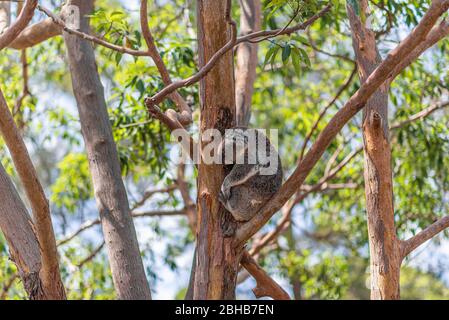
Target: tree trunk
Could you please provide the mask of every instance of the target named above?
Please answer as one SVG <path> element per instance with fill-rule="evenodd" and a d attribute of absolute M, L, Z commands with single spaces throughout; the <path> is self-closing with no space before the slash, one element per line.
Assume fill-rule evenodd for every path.
<path fill-rule="evenodd" d="M 12 261 L 16 264 L 26 292 L 31 300 L 37 300 L 48 299 L 44 291 L 40 277 L 41 267 L 41 260 L 39 244 L 33 229 L 33 224 L 29 216 L 26 208 L 9 177 L 0 163 L 0 228 L 4 235 L 8 244 Z"/>
<path fill-rule="evenodd" d="M 258 44 L 256 43 L 244 42 L 237 47 L 237 63 L 235 72 L 236 76 L 236 122 L 238 126 L 248 127 L 249 125 L 251 114 L 251 106 L 254 89 L 254 85 L 256 78 L 256 71 L 258 60 Z M 242 36 L 261 30 L 261 0 L 240 0 L 241 15 L 240 20 L 240 32 Z"/>
<path fill-rule="evenodd" d="M 82 131 L 87 151 L 97 204 L 99 211 L 115 288 L 119 299 L 134 299 L 138 300 L 151 299 L 149 286 L 145 273 L 140 253 L 135 229 L 130 212 L 126 191 L 123 183 L 116 146 L 113 137 L 104 95 L 104 91 L 97 69 L 93 47 L 89 42 L 78 37 L 63 33 L 68 52 L 73 89 L 77 102 Z M 79 6 L 81 16 L 81 31 L 89 32 L 89 21 L 86 16 L 93 11 L 93 1 L 79 0 L 70 0 L 67 4 Z"/>
<path fill-rule="evenodd" d="M 37 275 L 40 279 L 28 280 L 35 277 L 31 275 L 25 277 L 29 278 L 24 283 L 31 299 L 47 299 L 62 300 L 66 299 L 64 287 L 60 276 L 58 256 L 48 200 L 40 183 L 37 174 L 20 133 L 15 123 L 2 91 L 0 90 L 0 130 L 7 146 L 11 154 L 14 164 L 32 208 L 35 232 L 39 242 L 37 246 L 41 251 L 37 258 L 41 259 L 40 264 L 40 269 Z M 11 9 L 10 2 L 0 1 L 0 35 L 10 25 L 11 15 Z M 20 198 L 14 196 L 17 209 L 22 211 L 21 204 L 25 209 L 24 211 L 27 216 L 27 211 Z M 23 8 L 23 4 L 19 3 L 17 9 L 17 15 L 20 14 Z M 15 188 L 11 184 L 11 192 L 15 192 Z M 28 281 L 33 281 L 37 284 L 29 285 Z M 22 269 L 21 274 L 25 274 Z M 30 287 L 36 287 L 34 290 Z"/>
<path fill-rule="evenodd" d="M 66 299 L 65 290 L 60 275 L 58 255 L 49 204 L 30 157 L 28 151 L 17 127 L 1 90 L 0 88 L 0 131 L 11 154 L 13 162 L 21 181 L 32 209 L 33 214 L 35 231 L 40 244 L 40 248 L 42 261 L 42 268 L 40 275 L 47 299 L 58 300 L 62 300 Z"/>
<path fill-rule="evenodd" d="M 236 227 L 236 223 L 230 213 L 225 210 L 218 200 L 218 194 L 226 173 L 222 165 L 207 165 L 202 162 L 199 166 L 197 208 L 198 206 L 197 253 L 194 286 L 194 299 L 235 299 L 235 292 L 239 262 L 242 251 L 233 249 L 233 237 Z M 218 129 L 223 134 L 225 129 L 233 127 L 235 123 L 235 99 L 233 65 L 233 52 L 227 52 L 208 75 L 200 83 L 201 121 L 200 126 L 201 133 L 208 129 Z M 230 40 L 230 25 L 226 16 L 229 1 L 217 0 L 198 0 L 197 5 L 198 31 L 198 39 L 200 62 L 200 67 L 204 66 L 216 51 L 225 45 Z M 203 141 L 200 149 L 204 147 Z"/>
<path fill-rule="evenodd" d="M 388 110 L 388 84 L 383 84 L 368 101 L 365 107 L 363 117 L 363 127 L 365 166 L 365 187 L 370 251 L 371 277 L 371 298 L 376 300 L 393 299 L 399 299 L 400 295 L 399 280 L 401 259 L 399 242 L 397 238 L 394 220 L 393 191 L 391 161 L 391 151 L 389 137 Z M 361 82 L 364 83 L 370 75 L 382 61 L 377 48 L 374 32 L 367 27 L 368 5 L 368 0 L 359 0 L 358 2 L 348 1 L 347 8 L 352 31 L 354 48 L 358 65 Z"/>

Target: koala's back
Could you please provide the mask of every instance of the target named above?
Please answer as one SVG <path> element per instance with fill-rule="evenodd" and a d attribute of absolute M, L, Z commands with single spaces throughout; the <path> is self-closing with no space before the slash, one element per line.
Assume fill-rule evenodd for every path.
<path fill-rule="evenodd" d="M 231 196 L 228 201 L 227 205 L 228 205 L 231 212 L 236 220 L 241 221 L 248 221 L 255 216 L 263 204 L 263 199 L 261 199 L 259 194 L 255 190 L 244 185 L 242 185 L 231 189 Z"/>
<path fill-rule="evenodd" d="M 231 212 L 238 221 L 248 221 L 254 217 L 271 197 L 278 191 L 282 184 L 282 170 L 280 170 L 274 175 L 257 175 L 249 179 L 244 183 L 235 187 L 231 188 L 231 196 L 228 201 L 228 205 L 231 210 Z M 248 170 L 248 165 L 235 165 L 231 174 L 236 175 L 233 177 L 242 177 Z"/>
<path fill-rule="evenodd" d="M 268 139 L 260 131 L 256 136 L 256 146 L 249 145 L 250 140 L 245 137 L 246 130 L 239 129 L 230 141 L 235 144 L 235 141 L 239 139 L 245 142 L 244 164 L 237 163 L 226 166 L 228 173 L 222 187 L 222 190 L 229 190 L 229 193 L 223 193 L 226 195 L 221 201 L 232 214 L 237 221 L 250 221 L 280 188 L 282 184 L 283 174 L 281 161 L 277 152 Z M 265 148 L 265 154 L 259 154 L 259 148 Z"/>
<path fill-rule="evenodd" d="M 250 188 L 257 190 L 259 190 L 258 192 L 263 195 L 274 195 L 278 191 L 282 184 L 283 174 L 282 166 L 281 165 L 281 161 L 278 156 L 278 160 L 277 164 L 275 174 L 270 175 L 266 175 L 262 174 L 257 176 L 257 179 L 250 179 L 248 182 Z"/>

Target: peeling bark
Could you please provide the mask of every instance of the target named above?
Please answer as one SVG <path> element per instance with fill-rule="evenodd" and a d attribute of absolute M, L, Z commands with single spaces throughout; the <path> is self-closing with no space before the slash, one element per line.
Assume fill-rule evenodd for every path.
<path fill-rule="evenodd" d="M 371 299 L 399 299 L 399 282 L 401 258 L 400 253 L 400 246 L 396 234 L 394 219 L 393 192 L 391 161 L 391 149 L 389 139 L 388 110 L 388 85 L 384 84 L 376 91 L 367 102 L 363 114 L 363 128 L 365 163 L 365 187 L 371 266 Z M 368 13 L 368 4 L 367 0 L 360 0 L 360 15 L 356 16 L 356 11 L 348 4 L 348 13 L 352 31 L 353 43 L 361 81 L 362 85 L 382 61 L 376 45 L 375 33 L 366 26 L 364 22 Z"/>
<path fill-rule="evenodd" d="M 198 186 L 198 199 L 197 254 L 194 287 L 194 299 L 235 299 L 235 291 L 238 267 L 242 250 L 233 248 L 233 237 L 235 229 L 235 222 L 230 213 L 225 210 L 218 200 L 218 194 L 225 175 L 225 168 L 221 165 L 207 165 L 203 163 L 199 164 Z M 201 120 L 200 126 L 201 132 L 213 128 L 218 129 L 224 134 L 224 130 L 235 126 L 235 94 L 232 52 L 227 52 L 200 84 Z M 214 0 L 198 0 L 197 5 L 197 15 L 198 19 L 200 67 L 204 66 L 216 52 L 228 42 L 230 28 L 227 7 L 230 1 Z M 205 145 L 203 141 L 201 148 Z"/>
<path fill-rule="evenodd" d="M 0 229 L 3 233 L 9 246 L 12 261 L 16 264 L 26 292 L 31 300 L 37 300 L 48 299 L 43 289 L 39 275 L 42 268 L 39 244 L 33 229 L 33 224 L 29 216 L 26 208 L 12 182 L 0 163 Z"/>

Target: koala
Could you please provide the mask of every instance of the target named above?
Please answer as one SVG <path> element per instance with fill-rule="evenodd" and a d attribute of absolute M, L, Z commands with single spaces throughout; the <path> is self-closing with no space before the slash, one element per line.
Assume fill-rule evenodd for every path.
<path fill-rule="evenodd" d="M 241 127 L 237 127 L 227 131 L 224 139 L 219 147 L 219 151 L 225 164 L 225 168 L 230 172 L 223 181 L 219 195 L 219 200 L 223 205 L 233 216 L 238 222 L 245 222 L 251 220 L 281 187 L 283 176 L 281 161 L 276 150 L 266 136 L 258 130 Z M 230 151 L 232 157 L 228 156 Z"/>

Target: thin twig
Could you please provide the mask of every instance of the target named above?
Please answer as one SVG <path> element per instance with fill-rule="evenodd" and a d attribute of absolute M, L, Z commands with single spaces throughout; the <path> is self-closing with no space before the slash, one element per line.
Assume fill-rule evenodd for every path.
<path fill-rule="evenodd" d="M 372 95 L 377 90 L 393 75 L 395 66 L 396 66 L 423 42 L 442 14 L 446 12 L 449 7 L 449 0 L 434 0 L 426 13 L 416 28 L 394 49 L 390 53 L 381 64 L 377 67 L 366 81 L 360 88 L 335 115 L 321 133 L 315 143 L 287 181 L 283 185 L 280 189 L 252 220 L 241 225 L 238 229 L 235 236 L 235 247 L 237 248 L 242 246 L 269 221 L 272 216 L 279 210 L 300 187 L 321 158 L 324 153 L 330 144 L 345 125 L 365 106 L 366 102 Z"/>
<path fill-rule="evenodd" d="M 104 247 L 105 246 L 105 242 L 103 241 L 96 249 L 79 263 L 78 263 L 77 267 L 80 269 L 86 264 L 92 261 L 101 251 Z"/>
<path fill-rule="evenodd" d="M 156 66 L 158 70 L 161 75 L 164 85 L 169 86 L 172 82 L 168 70 L 156 46 L 154 39 L 151 32 L 149 28 L 148 19 L 148 11 L 147 4 L 148 0 L 141 0 L 140 13 L 140 20 L 142 33 L 148 48 L 148 51 Z M 192 123 L 192 112 L 189 106 L 179 93 L 175 91 L 176 92 L 171 93 L 170 97 L 177 106 L 180 112 L 176 114 L 178 121 L 183 125 L 187 125 Z"/>
<path fill-rule="evenodd" d="M 5 283 L 2 289 L 0 296 L 0 300 L 5 300 L 7 296 L 9 291 L 12 287 L 15 281 L 19 278 L 19 274 L 18 273 L 14 273 Z"/>
<path fill-rule="evenodd" d="M 175 82 L 164 88 L 154 96 L 147 98 L 146 103 L 149 108 L 161 103 L 169 94 L 181 88 L 190 86 L 196 83 L 206 76 L 220 59 L 225 54 L 239 44 L 244 42 L 248 42 L 253 39 L 257 39 L 263 37 L 267 39 L 281 35 L 291 34 L 300 30 L 303 30 L 312 24 L 327 13 L 333 5 L 329 4 L 319 12 L 305 22 L 293 27 L 287 28 L 283 31 L 279 29 L 267 31 L 262 31 L 254 32 L 244 36 L 237 38 L 236 24 L 233 20 L 229 21 L 232 29 L 230 41 L 213 55 L 206 65 L 201 68 L 196 74 L 186 79 Z"/>
<path fill-rule="evenodd" d="M 75 231 L 69 235 L 66 236 L 62 239 L 57 242 L 57 245 L 60 246 L 65 244 L 69 242 L 78 236 L 85 231 L 90 229 L 95 226 L 101 223 L 100 219 L 95 219 L 97 220 L 92 220 L 88 221 L 83 224 Z M 154 211 L 138 213 L 132 213 L 133 218 L 154 217 L 177 216 L 181 216 L 185 214 L 185 210 L 175 210 L 171 211 Z"/>
<path fill-rule="evenodd" d="M 449 228 L 449 216 L 445 216 L 447 217 L 442 218 L 426 228 L 420 232 L 416 235 L 409 239 L 401 242 L 401 248 L 402 260 L 406 257 L 417 248 L 427 241 L 431 239 L 441 232 L 448 228 Z"/>
<path fill-rule="evenodd" d="M 406 120 L 398 123 L 393 124 L 390 129 L 393 130 L 399 129 L 409 124 L 418 120 L 421 120 L 427 117 L 437 111 L 445 108 L 449 107 L 449 101 L 444 101 L 446 102 L 441 102 L 427 108 L 418 113 L 413 115 Z"/>
<path fill-rule="evenodd" d="M 317 129 L 319 124 L 328 111 L 336 102 L 340 97 L 346 90 L 350 85 L 357 71 L 357 66 L 355 66 L 352 71 L 349 78 L 348 79 L 338 91 L 336 95 L 335 96 L 322 111 L 319 115 L 308 135 L 306 137 L 302 146 L 299 159 L 300 161 L 303 159 L 307 146 L 310 141 L 311 138 Z"/>
<path fill-rule="evenodd" d="M 141 199 L 131 206 L 131 211 L 133 211 L 138 208 L 143 206 L 147 201 L 150 198 L 154 195 L 160 193 L 171 193 L 179 187 L 176 185 L 172 185 L 165 188 L 147 191 L 144 194 Z"/>

